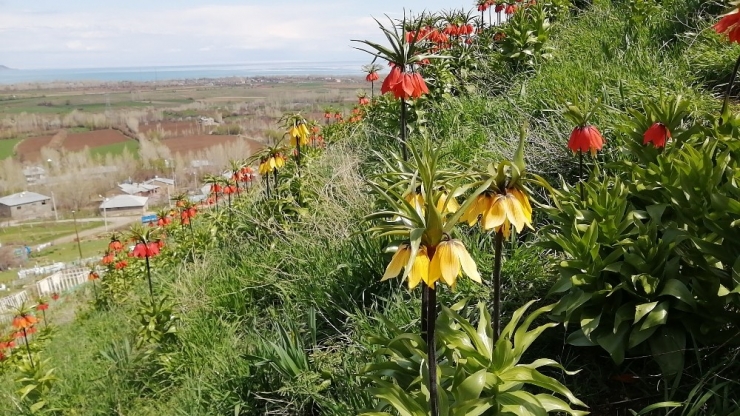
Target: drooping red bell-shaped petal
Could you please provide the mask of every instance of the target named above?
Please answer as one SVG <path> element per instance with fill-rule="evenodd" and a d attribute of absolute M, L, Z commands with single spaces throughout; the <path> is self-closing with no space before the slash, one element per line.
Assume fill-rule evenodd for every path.
<path fill-rule="evenodd" d="M 400 68 L 394 67 L 386 77 L 383 82 L 381 88 L 381 93 L 384 94 L 388 92 L 393 91 L 395 87 L 399 82 L 401 77 L 401 73 Z"/>
<path fill-rule="evenodd" d="M 160 254 L 160 247 L 158 243 L 156 242 L 149 242 L 146 247 L 148 257 L 153 257 Z"/>
<path fill-rule="evenodd" d="M 662 123 L 658 122 L 653 124 L 652 126 L 645 131 L 644 136 L 643 144 L 646 145 L 651 142 L 656 148 L 661 148 L 665 146 L 667 140 L 671 138 L 671 134 L 669 129 Z"/>
<path fill-rule="evenodd" d="M 141 242 L 138 242 L 134 247 L 133 252 L 132 252 L 134 257 L 141 258 L 147 257 L 147 247 L 145 243 Z"/>
<path fill-rule="evenodd" d="M 597 151 L 602 149 L 604 140 L 597 128 L 591 125 L 584 126 L 577 126 L 572 132 L 568 144 L 568 148 L 574 152 L 591 152 L 592 155 L 595 155 Z"/>
<path fill-rule="evenodd" d="M 726 34 L 731 42 L 740 43 L 740 10 L 737 9 L 732 12 L 724 15 L 713 27 L 716 32 L 722 34 Z"/>

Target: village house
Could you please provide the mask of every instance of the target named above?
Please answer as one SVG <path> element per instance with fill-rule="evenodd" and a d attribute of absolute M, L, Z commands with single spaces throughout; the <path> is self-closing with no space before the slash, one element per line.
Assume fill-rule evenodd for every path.
<path fill-rule="evenodd" d="M 140 216 L 145 214 L 148 208 L 148 198 L 144 196 L 124 195 L 117 195 L 106 200 L 102 203 L 99 208 L 101 215 L 106 216 Z"/>
<path fill-rule="evenodd" d="M 27 166 L 22 171 L 27 183 L 30 185 L 41 183 L 43 183 L 46 178 L 47 172 L 43 167 L 37 166 Z"/>
<path fill-rule="evenodd" d="M 175 179 L 165 178 L 155 176 L 155 177 L 144 182 L 145 185 L 157 186 L 161 189 L 157 192 L 169 195 L 175 195 Z"/>
<path fill-rule="evenodd" d="M 125 183 L 117 185 L 120 191 L 126 194 L 137 196 L 147 197 L 155 195 L 159 193 L 159 186 L 151 184 L 143 183 Z"/>
<path fill-rule="evenodd" d="M 0 198 L 0 217 L 14 219 L 30 219 L 50 217 L 53 213 L 52 202 L 50 197 L 33 192 L 27 191 L 10 195 Z"/>

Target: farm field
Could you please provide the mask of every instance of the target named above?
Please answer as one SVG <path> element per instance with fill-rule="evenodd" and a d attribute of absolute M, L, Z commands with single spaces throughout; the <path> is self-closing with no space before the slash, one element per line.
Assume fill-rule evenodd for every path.
<path fill-rule="evenodd" d="M 69 151 L 80 151 L 87 147 L 91 149 L 113 145 L 118 145 L 121 143 L 134 142 L 133 140 L 125 136 L 117 130 L 108 129 L 75 133 L 69 133 L 62 144 L 63 148 Z M 22 140 L 16 148 L 17 155 L 21 160 L 28 161 L 39 161 L 41 157 L 41 149 L 49 144 L 53 136 L 51 135 L 44 135 L 46 136 L 30 137 Z"/>
<path fill-rule="evenodd" d="M 2 139 L 0 142 L 0 160 L 13 156 L 15 152 L 15 146 L 23 139 Z"/>
<path fill-rule="evenodd" d="M 75 232 L 74 223 L 69 221 L 62 222 L 41 222 L 25 223 L 13 226 L 5 227 L 0 227 L 0 243 L 5 244 L 15 244 L 34 245 L 49 242 L 61 237 L 74 234 Z M 82 231 L 99 227 L 103 225 L 103 221 L 79 221 L 77 224 L 77 231 Z"/>

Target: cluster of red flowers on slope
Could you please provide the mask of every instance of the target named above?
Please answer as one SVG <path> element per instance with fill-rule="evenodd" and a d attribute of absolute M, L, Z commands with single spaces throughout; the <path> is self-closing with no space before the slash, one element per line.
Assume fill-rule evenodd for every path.
<path fill-rule="evenodd" d="M 510 15 L 516 12 L 519 6 L 515 3 L 522 3 L 524 0 L 517 0 L 514 3 L 510 2 L 491 0 L 486 1 L 478 2 L 477 9 L 478 11 L 483 12 L 487 10 L 491 7 L 494 7 L 494 11 L 497 13 L 504 11 L 505 14 Z M 536 4 L 536 0 L 531 0 L 527 3 L 530 5 Z"/>

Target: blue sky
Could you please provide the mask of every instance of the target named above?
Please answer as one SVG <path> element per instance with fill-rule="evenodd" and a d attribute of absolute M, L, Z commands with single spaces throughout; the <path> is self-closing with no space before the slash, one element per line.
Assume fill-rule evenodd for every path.
<path fill-rule="evenodd" d="M 405 8 L 414 12 L 459 9 L 472 10 L 474 0 L 376 0 L 354 1 L 321 0 L 317 1 L 275 0 L 270 1 L 242 0 L 199 1 L 193 0 L 132 0 L 118 1 L 92 0 L 0 0 L 0 65 L 25 69 L 218 64 L 289 60 L 298 61 L 364 61 L 367 55 L 353 49 L 350 40 L 355 38 L 381 41 L 381 34 L 372 18 L 385 19 L 384 14 L 399 18 Z"/>

